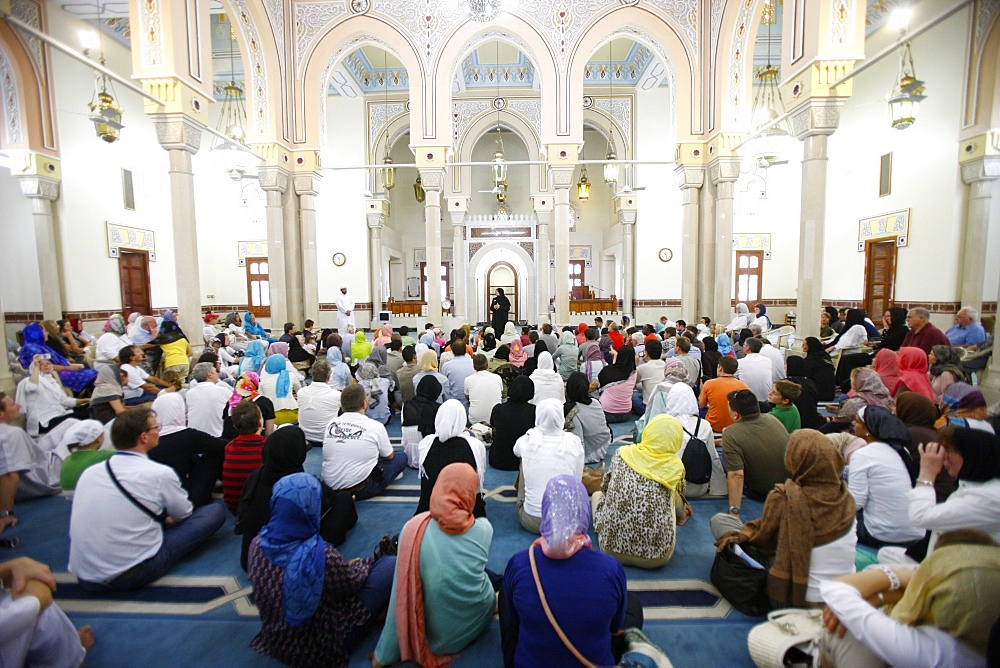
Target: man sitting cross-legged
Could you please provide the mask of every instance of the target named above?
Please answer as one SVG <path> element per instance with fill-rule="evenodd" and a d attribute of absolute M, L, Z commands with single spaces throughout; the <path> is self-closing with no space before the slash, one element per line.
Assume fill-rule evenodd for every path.
<path fill-rule="evenodd" d="M 44 450 L 18 425 L 21 407 L 12 398 L 0 391 L 0 534 L 8 527 L 16 526 L 18 520 L 14 514 L 14 502 L 59 493 L 60 489 L 58 483 L 61 461 L 57 465 L 49 453 Z M 75 424 L 75 419 L 61 424 L 62 429 L 48 438 L 60 438 L 64 430 Z"/>
<path fill-rule="evenodd" d="M 111 434 L 117 453 L 103 464 L 90 467 L 81 476 L 77 485 L 71 512 L 69 569 L 78 579 L 85 590 L 97 593 L 110 590 L 127 590 L 141 588 L 166 574 L 180 559 L 210 538 L 223 525 L 226 510 L 220 503 L 213 502 L 194 510 L 174 470 L 169 467 L 149 460 L 148 454 L 159 442 L 159 426 L 155 413 L 145 406 L 125 411 L 115 419 Z"/>
<path fill-rule="evenodd" d="M 406 467 L 408 460 L 405 452 L 394 452 L 384 425 L 366 416 L 367 404 L 364 387 L 359 384 L 353 384 L 344 389 L 341 395 L 342 415 L 331 421 L 327 426 L 323 443 L 322 479 L 327 485 L 337 491 L 346 491 L 352 493 L 356 500 L 363 500 L 379 495 Z"/>

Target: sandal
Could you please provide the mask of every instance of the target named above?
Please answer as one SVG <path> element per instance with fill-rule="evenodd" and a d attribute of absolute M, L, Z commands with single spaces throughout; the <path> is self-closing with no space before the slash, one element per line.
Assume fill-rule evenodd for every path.
<path fill-rule="evenodd" d="M 374 552 L 374 558 L 376 561 L 383 556 L 395 556 L 398 552 L 398 544 L 399 536 L 397 535 L 391 537 L 387 534 L 383 536 Z"/>

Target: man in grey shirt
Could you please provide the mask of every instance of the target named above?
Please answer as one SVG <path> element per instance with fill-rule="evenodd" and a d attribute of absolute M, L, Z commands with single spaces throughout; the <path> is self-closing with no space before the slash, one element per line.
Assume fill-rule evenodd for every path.
<path fill-rule="evenodd" d="M 419 372 L 414 346 L 407 346 L 402 349 L 403 366 L 396 371 L 398 382 L 397 386 L 401 394 L 401 399 L 404 404 L 415 396 L 415 389 L 413 381 L 414 376 Z"/>
<path fill-rule="evenodd" d="M 553 329 L 551 323 L 544 323 L 542 326 L 542 330 L 539 335 L 539 339 L 545 342 L 547 351 L 551 353 L 557 349 L 559 345 L 558 337 L 553 333 Z"/>
<path fill-rule="evenodd" d="M 455 357 L 442 366 L 441 372 L 448 380 L 452 397 L 460 400 L 468 410 L 468 400 L 464 393 L 465 379 L 475 373 L 472 358 L 468 355 L 465 342 L 459 340 L 452 343 L 452 351 Z"/>

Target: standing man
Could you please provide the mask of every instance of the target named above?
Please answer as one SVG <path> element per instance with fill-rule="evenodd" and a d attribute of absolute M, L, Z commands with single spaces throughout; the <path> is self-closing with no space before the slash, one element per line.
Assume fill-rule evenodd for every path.
<path fill-rule="evenodd" d="M 972 307 L 964 306 L 956 315 L 955 320 L 956 324 L 944 333 L 954 347 L 964 348 L 970 351 L 976 351 L 987 337 L 984 327 L 978 321 L 978 311 Z"/>
<path fill-rule="evenodd" d="M 345 285 L 341 285 L 340 292 L 335 301 L 337 309 L 338 325 L 338 331 L 343 337 L 350 327 L 352 332 L 356 326 L 354 314 L 355 304 L 354 299 L 348 295 L 348 287 Z"/>
<path fill-rule="evenodd" d="M 503 288 L 496 288 L 496 295 L 491 302 L 490 308 L 492 315 L 492 324 L 495 333 L 503 332 L 506 324 L 509 320 L 510 300 L 506 297 Z"/>

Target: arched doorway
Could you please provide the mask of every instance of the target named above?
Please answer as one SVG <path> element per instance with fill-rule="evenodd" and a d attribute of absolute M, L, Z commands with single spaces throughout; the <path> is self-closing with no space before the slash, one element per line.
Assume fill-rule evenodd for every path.
<path fill-rule="evenodd" d="M 506 261 L 497 261 L 486 271 L 486 291 L 484 302 L 487 306 L 487 311 L 483 319 L 488 322 L 493 317 L 489 310 L 489 305 L 497 288 L 502 288 L 505 294 L 511 303 L 510 320 L 516 323 L 519 319 L 518 308 L 518 275 L 514 266 Z M 498 337 L 503 332 L 495 332 Z"/>

